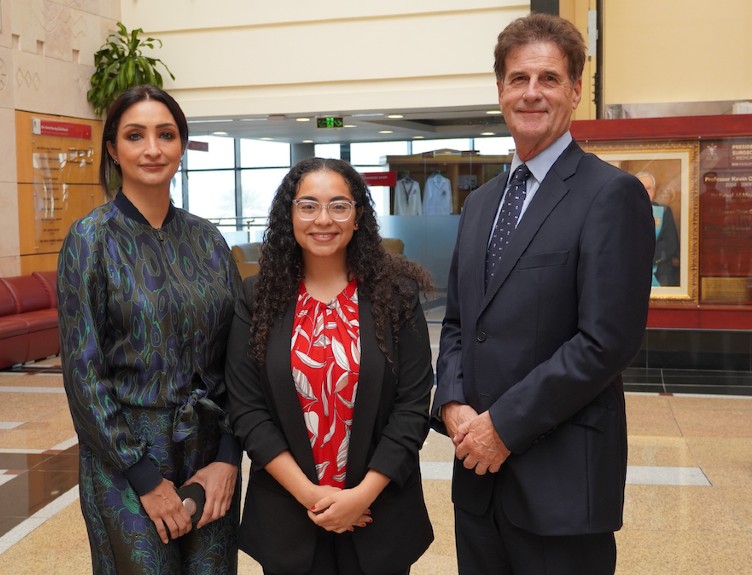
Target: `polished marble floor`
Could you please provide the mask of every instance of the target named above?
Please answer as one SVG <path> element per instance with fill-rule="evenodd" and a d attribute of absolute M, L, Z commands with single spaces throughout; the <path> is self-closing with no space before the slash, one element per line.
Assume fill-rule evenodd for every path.
<path fill-rule="evenodd" d="M 697 393 L 670 393 L 660 388 L 627 394 L 629 430 L 629 467 L 624 528 L 616 534 L 619 549 L 617 573 L 624 575 L 709 575 L 752 574 L 752 396 Z M 0 372 L 0 575 L 79 574 L 90 572 L 89 553 L 85 529 L 80 513 L 77 488 L 77 444 L 55 358 L 19 370 Z M 451 444 L 447 438 L 431 432 L 421 453 L 427 502 L 436 533 L 436 541 L 411 571 L 416 575 L 456 574 L 450 496 Z M 240 575 L 258 575 L 262 571 L 253 560 L 241 553 Z M 438 325 L 431 325 L 432 339 L 437 340 Z"/>

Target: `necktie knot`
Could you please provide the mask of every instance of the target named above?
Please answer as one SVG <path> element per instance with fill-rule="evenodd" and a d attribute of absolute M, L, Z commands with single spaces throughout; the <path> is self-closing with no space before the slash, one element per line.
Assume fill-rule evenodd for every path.
<path fill-rule="evenodd" d="M 494 274 L 495 269 L 502 256 L 502 252 L 509 242 L 516 227 L 527 192 L 527 180 L 532 173 L 524 163 L 515 169 L 509 183 L 491 240 L 488 247 L 486 259 L 486 287 Z"/>
<path fill-rule="evenodd" d="M 515 169 L 515 170 L 510 181 L 510 187 L 519 183 L 519 182 L 526 183 L 527 179 L 530 177 L 531 173 L 528 167 L 523 163 Z"/>

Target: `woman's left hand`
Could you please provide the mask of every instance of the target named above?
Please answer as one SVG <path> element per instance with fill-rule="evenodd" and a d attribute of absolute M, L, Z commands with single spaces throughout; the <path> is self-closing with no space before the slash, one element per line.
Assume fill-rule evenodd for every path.
<path fill-rule="evenodd" d="M 231 505 L 238 474 L 238 467 L 229 463 L 219 462 L 213 462 L 196 472 L 185 484 L 198 483 L 205 489 L 206 500 L 202 516 L 196 526 L 197 530 L 209 523 L 225 516 Z"/>

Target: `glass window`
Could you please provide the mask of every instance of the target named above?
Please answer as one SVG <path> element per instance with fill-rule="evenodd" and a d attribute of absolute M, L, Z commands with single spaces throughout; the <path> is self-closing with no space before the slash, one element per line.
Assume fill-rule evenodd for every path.
<path fill-rule="evenodd" d="M 316 157 L 332 159 L 341 159 L 341 151 L 340 144 L 314 144 L 314 152 Z"/>
<path fill-rule="evenodd" d="M 219 218 L 235 218 L 235 179 L 233 170 L 218 170 L 211 171 L 188 172 L 189 211 L 194 214 L 209 219 L 215 220 Z"/>
<path fill-rule="evenodd" d="M 412 153 L 415 154 L 438 150 L 441 149 L 449 149 L 461 151 L 465 151 L 470 150 L 470 139 L 466 138 L 457 138 L 453 139 L 421 140 L 414 140 L 412 143 Z"/>
<path fill-rule="evenodd" d="M 281 142 L 275 142 L 247 139 L 240 139 L 240 168 L 251 168 L 258 167 L 262 168 L 271 167 L 290 166 L 290 144 Z"/>
<path fill-rule="evenodd" d="M 289 170 L 288 168 L 271 168 L 265 169 L 242 170 L 241 175 L 243 218 L 260 218 L 265 222 L 268 215 L 273 197 L 283 178 Z"/>
<path fill-rule="evenodd" d="M 209 147 L 208 151 L 193 150 L 189 149 L 187 152 L 187 166 L 189 170 L 202 169 L 210 169 L 233 168 L 235 164 L 234 155 L 234 138 L 210 136 L 198 136 L 190 139 L 194 141 L 207 143 Z"/>
<path fill-rule="evenodd" d="M 378 216 L 390 214 L 390 188 L 387 186 L 369 186 L 369 190 L 371 194 L 374 205 L 374 208 Z M 364 166 L 353 166 L 359 173 L 370 172 L 383 172 L 387 171 L 387 166 Z"/>
<path fill-rule="evenodd" d="M 183 195 L 182 176 L 182 172 L 183 171 L 179 170 L 172 179 L 170 185 L 170 196 L 173 203 L 176 207 L 183 208 Z"/>
<path fill-rule="evenodd" d="M 408 143 L 405 141 L 395 141 L 391 142 L 351 143 L 351 163 L 354 165 L 365 165 L 376 166 L 384 164 L 386 155 L 403 155 L 408 154 Z"/>
<path fill-rule="evenodd" d="M 474 149 L 478 151 L 481 155 L 506 155 L 514 152 L 515 146 L 513 138 L 510 136 L 508 137 L 496 137 L 476 138 L 474 141 Z"/>

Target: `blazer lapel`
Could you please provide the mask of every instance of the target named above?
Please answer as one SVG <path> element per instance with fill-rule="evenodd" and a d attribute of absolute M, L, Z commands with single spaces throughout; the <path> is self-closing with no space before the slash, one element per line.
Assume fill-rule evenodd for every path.
<path fill-rule="evenodd" d="M 482 313 L 511 272 L 551 212 L 562 199 L 569 192 L 569 188 L 565 181 L 575 173 L 576 167 L 583 153 L 580 147 L 573 141 L 556 161 L 540 185 L 504 252 L 495 274 L 490 283 L 482 299 L 480 311 Z"/>
<path fill-rule="evenodd" d="M 371 309 L 371 301 L 359 295 L 359 312 L 361 355 L 359 378 L 351 431 L 350 443 L 348 453 L 348 463 L 347 486 L 352 487 L 351 481 L 359 481 L 367 470 L 371 432 L 374 428 L 382 389 L 386 361 L 377 344 Z M 391 336 L 387 334 L 386 342 L 391 341 Z"/>
<path fill-rule="evenodd" d="M 307 431 L 291 371 L 290 346 L 295 307 L 296 303 L 292 300 L 283 318 L 275 323 L 268 338 L 266 362 L 270 388 L 284 434 L 288 439 L 290 449 L 301 468 L 312 481 L 317 482 L 317 475 Z"/>

